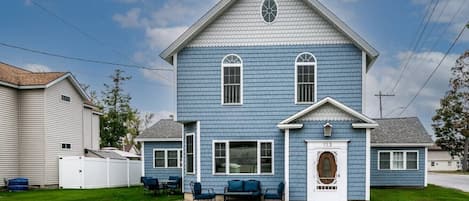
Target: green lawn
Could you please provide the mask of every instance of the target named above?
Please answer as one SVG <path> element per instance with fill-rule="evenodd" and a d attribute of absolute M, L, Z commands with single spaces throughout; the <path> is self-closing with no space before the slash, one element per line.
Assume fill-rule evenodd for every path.
<path fill-rule="evenodd" d="M 34 190 L 26 192 L 13 193 L 5 192 L 0 192 L 0 201 L 83 201 L 87 200 L 98 201 L 145 201 L 149 200 L 166 201 L 177 201 L 182 200 L 182 196 L 178 195 L 166 196 L 168 195 L 155 196 L 149 193 L 143 193 L 143 189 L 140 187 L 134 187 L 130 188 L 99 189 L 93 190 Z M 457 190 L 449 189 L 431 185 L 425 189 L 372 189 L 371 194 L 372 201 L 469 201 L 469 193 L 465 193 Z"/>
<path fill-rule="evenodd" d="M 430 185 L 424 189 L 371 189 L 371 195 L 372 201 L 469 201 L 469 193 L 467 193 L 457 190 L 439 187 L 439 186 Z"/>

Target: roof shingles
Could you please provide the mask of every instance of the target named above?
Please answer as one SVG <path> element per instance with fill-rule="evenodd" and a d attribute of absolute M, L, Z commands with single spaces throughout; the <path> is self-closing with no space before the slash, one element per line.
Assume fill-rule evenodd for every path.
<path fill-rule="evenodd" d="M 7 64 L 0 62 L 0 81 L 10 84 L 20 86 L 28 86 L 41 85 L 45 85 L 67 74 L 66 72 L 43 72 L 37 73 L 26 70 Z"/>
<path fill-rule="evenodd" d="M 181 123 L 176 122 L 171 119 L 162 119 L 149 128 L 145 129 L 137 138 L 138 139 L 158 138 L 159 139 L 170 139 L 181 138 L 182 136 L 182 130 L 183 128 Z"/>
<path fill-rule="evenodd" d="M 371 130 L 371 143 L 380 144 L 419 144 L 421 143 L 426 144 L 433 143 L 432 137 L 428 134 L 420 121 L 417 117 L 408 117 L 404 118 L 375 119 L 379 125 L 378 128 Z"/>

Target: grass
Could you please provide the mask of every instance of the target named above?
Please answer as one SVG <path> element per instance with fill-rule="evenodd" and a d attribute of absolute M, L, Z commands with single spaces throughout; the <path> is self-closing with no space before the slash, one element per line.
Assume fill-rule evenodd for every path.
<path fill-rule="evenodd" d="M 133 187 L 129 188 L 98 189 L 90 190 L 34 190 L 26 192 L 18 192 L 14 193 L 6 192 L 0 192 L 0 201 L 83 201 L 87 200 L 100 201 L 145 201 L 149 200 L 156 201 L 178 201 L 183 199 L 183 195 L 164 195 L 156 196 L 148 192 L 144 193 L 142 187 Z M 469 194 L 461 191 L 430 185 L 424 189 L 371 189 L 371 197 L 372 201 L 469 201 Z"/>
<path fill-rule="evenodd" d="M 427 188 L 423 189 L 371 189 L 371 200 L 374 201 L 469 201 L 469 194 L 458 190 L 445 188 L 433 185 L 429 185 Z"/>
<path fill-rule="evenodd" d="M 183 200 L 183 195 L 164 195 L 156 196 L 148 192 L 144 192 L 142 187 L 132 187 L 130 188 L 123 188 L 101 189 L 79 190 L 33 190 L 25 192 L 0 192 L 0 201 L 151 201 L 149 200 L 156 201 L 174 201 Z"/>

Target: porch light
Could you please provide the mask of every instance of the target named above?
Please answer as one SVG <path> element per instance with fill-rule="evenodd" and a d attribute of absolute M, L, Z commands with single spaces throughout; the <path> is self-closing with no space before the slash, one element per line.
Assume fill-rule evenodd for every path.
<path fill-rule="evenodd" d="M 330 137 L 332 134 L 332 126 L 333 128 L 332 124 L 328 123 L 324 124 L 324 136 L 326 137 Z"/>

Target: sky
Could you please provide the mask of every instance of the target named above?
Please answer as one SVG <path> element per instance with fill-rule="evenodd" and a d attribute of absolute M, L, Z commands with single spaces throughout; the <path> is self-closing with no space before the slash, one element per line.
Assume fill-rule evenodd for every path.
<path fill-rule="evenodd" d="M 383 98 L 383 117 L 418 116 L 431 134 L 431 119 L 439 105 L 439 101 L 447 91 L 451 68 L 459 55 L 469 48 L 469 30 L 466 30 L 427 85 L 413 103 L 402 113 L 403 108 L 408 104 L 443 57 L 458 33 L 469 19 L 469 1 L 461 0 L 319 0 L 380 52 L 380 56 L 367 75 L 366 114 L 371 117 L 379 117 L 379 101 L 374 95 L 381 90 L 396 96 Z M 0 42 L 12 45 L 69 56 L 156 68 L 169 68 L 172 67 L 159 57 L 159 53 L 214 5 L 218 0 L 93 0 L 71 1 L 47 0 L 6 0 L 0 2 Z M 36 54 L 21 50 L 0 46 L 0 61 L 35 71 L 71 71 L 81 83 L 89 84 L 92 89 L 99 92 L 104 89 L 103 84 L 110 82 L 109 76 L 117 67 L 122 69 L 133 78 L 125 84 L 125 89 L 132 97 L 131 104 L 142 113 L 156 113 L 156 119 L 166 118 L 173 112 L 175 107 L 172 88 L 172 74 L 167 71 L 156 71 L 76 61 Z M 402 78 L 395 88 L 396 82 L 402 73 Z M 431 16 L 428 23 L 424 20 Z"/>

